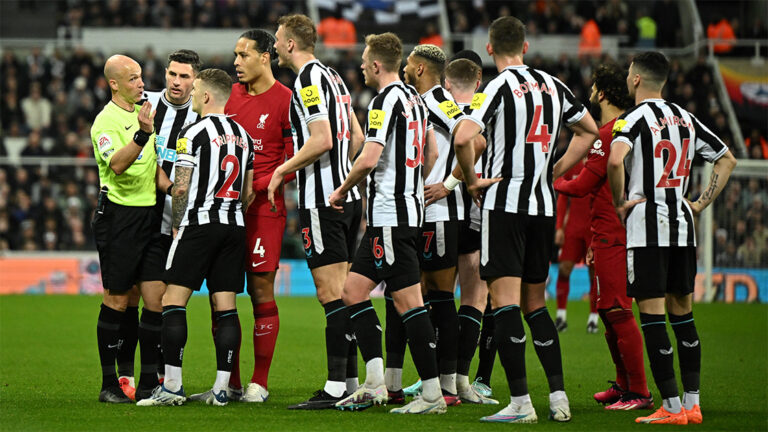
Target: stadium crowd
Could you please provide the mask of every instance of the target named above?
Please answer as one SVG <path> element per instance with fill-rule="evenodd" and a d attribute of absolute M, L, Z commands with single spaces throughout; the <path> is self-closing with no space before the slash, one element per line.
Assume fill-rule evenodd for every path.
<path fill-rule="evenodd" d="M 0 139 L 0 155 L 7 156 L 6 140 L 22 141 L 21 156 L 67 157 L 93 159 L 89 133 L 92 120 L 111 95 L 101 69 L 105 54 L 76 48 L 70 51 L 57 49 L 50 56 L 35 47 L 26 56 L 5 49 L 0 65 L 2 98 L 2 135 Z M 89 226 L 98 190 L 98 177 L 95 166 L 86 164 L 82 166 L 0 166 L 0 250 L 94 250 L 95 246 Z M 135 25 L 141 23 L 164 27 L 244 27 L 237 17 L 262 17 L 264 27 L 274 27 L 277 16 L 301 6 L 302 2 L 188 1 L 140 1 L 132 14 L 125 14 L 126 2 L 115 0 L 108 2 L 62 2 L 61 25 Z M 583 23 L 582 16 L 595 16 L 602 32 L 610 34 L 622 33 L 622 25 L 606 26 L 606 22 L 617 23 L 628 17 L 630 1 L 610 0 L 603 2 L 532 2 L 528 5 L 495 1 L 449 2 L 448 7 L 452 30 L 456 32 L 487 32 L 488 17 L 513 14 L 523 17 L 530 33 L 542 32 L 577 33 Z M 763 266 L 768 262 L 768 229 L 765 225 L 767 196 L 765 180 L 752 179 L 747 183 L 731 182 L 725 200 L 727 205 L 717 207 L 716 263 L 720 265 Z M 734 141 L 717 97 L 711 69 L 702 55 L 692 66 L 673 59 L 664 97 L 693 113 L 713 130 L 730 147 Z M 579 100 L 588 101 L 592 70 L 608 58 L 565 56 L 555 60 L 534 56 L 526 60 L 531 66 L 552 73 L 569 86 Z M 375 93 L 364 85 L 356 54 L 349 52 L 334 64 L 350 88 L 356 113 L 363 123 L 366 106 Z M 303 250 L 298 230 L 295 186 L 289 185 L 286 194 L 288 217 L 283 250 L 283 258 L 303 258 Z M 164 83 L 164 58 L 149 47 L 140 55 L 146 88 L 150 90 L 161 89 Z M 219 67 L 234 75 L 234 68 L 226 54 L 209 60 L 206 66 Z M 660 32 L 667 27 L 659 24 L 656 45 L 661 46 L 675 45 L 675 36 Z M 276 79 L 289 86 L 295 76 L 287 69 L 276 69 Z M 657 2 L 650 15 L 658 22 L 670 18 L 658 12 L 665 2 Z M 749 150 L 752 158 L 764 158 L 761 146 L 755 145 Z M 176 14 L 167 12 L 182 5 L 188 13 Z M 563 132 L 560 142 L 567 143 L 569 136 Z M 752 141 L 765 140 L 757 133 Z"/>

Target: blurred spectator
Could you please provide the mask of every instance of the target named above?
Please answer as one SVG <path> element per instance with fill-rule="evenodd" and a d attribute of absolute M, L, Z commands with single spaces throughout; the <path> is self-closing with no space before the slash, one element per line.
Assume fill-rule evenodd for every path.
<path fill-rule="evenodd" d="M 357 35 L 354 23 L 344 18 L 341 12 L 341 6 L 337 6 L 334 15 L 328 16 L 321 20 L 317 27 L 317 32 L 319 37 L 325 46 L 336 48 L 349 48 L 354 46 L 357 42 Z"/>
<path fill-rule="evenodd" d="M 582 28 L 579 46 L 579 56 L 599 56 L 602 51 L 601 42 L 600 38 L 601 38 L 600 30 L 595 20 L 589 19 Z"/>
<path fill-rule="evenodd" d="M 35 80 L 30 87 L 30 95 L 21 101 L 21 109 L 24 114 L 25 123 L 29 129 L 40 130 L 47 129 L 51 123 L 52 103 L 42 95 L 42 91 L 41 84 Z"/>
<path fill-rule="evenodd" d="M 736 40 L 734 30 L 727 18 L 722 18 L 718 20 L 715 19 L 707 26 L 707 37 L 710 39 L 718 39 L 720 42 L 715 43 L 713 47 L 714 53 L 719 54 L 725 54 L 730 52 L 733 48 L 732 42 Z"/>
<path fill-rule="evenodd" d="M 753 128 L 751 131 L 750 136 L 745 139 L 745 145 L 750 158 L 755 159 L 768 159 L 768 143 L 765 138 L 761 133 L 759 129 Z"/>
<path fill-rule="evenodd" d="M 425 30 L 425 35 L 419 39 L 419 44 L 430 44 L 435 45 L 439 47 L 443 47 L 443 39 L 438 30 L 437 25 L 433 21 L 427 22 Z"/>
<path fill-rule="evenodd" d="M 652 17 L 648 15 L 646 10 L 644 8 L 637 10 L 637 17 L 636 24 L 638 31 L 637 47 L 644 49 L 651 49 L 655 47 L 657 35 L 657 26 L 656 22 Z"/>

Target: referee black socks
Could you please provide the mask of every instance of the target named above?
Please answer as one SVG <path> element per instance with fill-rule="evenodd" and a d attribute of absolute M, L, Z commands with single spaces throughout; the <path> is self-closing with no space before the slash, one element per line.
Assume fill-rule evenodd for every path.
<path fill-rule="evenodd" d="M 158 383 L 157 373 L 160 350 L 162 323 L 162 312 L 153 312 L 143 307 L 138 328 L 138 337 L 140 345 L 141 373 L 139 383 L 140 388 L 150 389 L 156 387 Z"/>
<path fill-rule="evenodd" d="M 550 393 L 557 391 L 564 391 L 562 360 L 558 334 L 555 326 L 545 306 L 525 315 L 525 319 L 529 327 L 533 341 L 534 348 L 547 377 Z"/>
<path fill-rule="evenodd" d="M 678 356 L 682 382 L 684 391 L 694 393 L 699 391 L 700 379 L 701 355 L 701 345 L 695 325 L 692 312 L 684 315 L 677 315 L 669 314 L 669 319 L 677 341 Z"/>
<path fill-rule="evenodd" d="M 101 366 L 102 368 L 102 390 L 119 385 L 115 368 L 115 364 L 118 348 L 120 324 L 124 313 L 102 304 L 99 315 L 97 325 L 97 340 Z"/>
<path fill-rule="evenodd" d="M 677 398 L 679 395 L 674 373 L 674 358 L 673 349 L 666 330 L 666 324 L 665 315 L 661 314 L 650 314 L 640 313 L 640 317 L 641 325 L 644 336 L 646 349 L 654 380 L 661 394 L 662 399 Z"/>
<path fill-rule="evenodd" d="M 436 350 L 437 346 L 434 330 L 430 321 L 429 314 L 426 308 L 422 306 L 408 310 L 402 316 L 402 320 L 405 326 L 410 351 L 416 368 L 420 378 L 424 381 L 438 377 L 437 356 Z"/>
<path fill-rule="evenodd" d="M 528 391 L 525 364 L 525 349 L 526 335 L 518 305 L 509 305 L 494 310 L 495 326 L 495 333 L 500 361 L 504 367 L 510 391 L 512 397 L 528 395 Z"/>
<path fill-rule="evenodd" d="M 182 306 L 164 306 L 162 314 L 162 347 L 165 364 L 180 368 L 182 366 L 183 352 L 187 339 L 187 331 L 186 308 Z"/>
<path fill-rule="evenodd" d="M 459 331 L 457 365 L 457 374 L 467 376 L 469 376 L 470 365 L 475 352 L 480 334 L 480 329 L 482 317 L 482 312 L 471 306 L 467 305 L 461 305 L 458 311 Z"/>
<path fill-rule="evenodd" d="M 349 344 L 351 337 L 347 340 L 348 320 L 348 311 L 342 300 L 338 299 L 327 303 L 323 305 L 326 319 L 325 337 L 328 372 L 328 380 L 336 382 L 345 382 L 347 375 L 347 358 L 349 354 Z"/>
<path fill-rule="evenodd" d="M 135 352 L 138 341 L 138 331 L 139 319 L 138 306 L 128 306 L 122 318 L 120 326 L 120 337 L 117 355 L 117 368 L 119 376 L 126 376 L 130 377 L 134 376 L 134 368 Z"/>

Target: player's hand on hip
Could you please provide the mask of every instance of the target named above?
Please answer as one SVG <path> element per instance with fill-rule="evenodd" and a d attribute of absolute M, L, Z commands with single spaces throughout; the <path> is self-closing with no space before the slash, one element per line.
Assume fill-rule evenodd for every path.
<path fill-rule="evenodd" d="M 481 204 L 483 194 L 485 189 L 496 183 L 500 182 L 503 178 L 479 178 L 471 185 L 467 186 L 468 191 L 476 205 L 481 208 Z"/>
<path fill-rule="evenodd" d="M 616 206 L 616 211 L 620 221 L 621 221 L 622 225 L 625 225 L 626 218 L 629 212 L 632 208 L 638 204 L 646 201 L 646 197 L 641 199 L 638 199 L 626 201 L 623 201 L 620 205 Z"/>
<path fill-rule="evenodd" d="M 149 101 L 145 101 L 141 107 L 139 111 L 138 116 L 139 125 L 141 130 L 147 133 L 152 133 L 154 130 L 154 125 L 153 123 L 156 111 L 152 111 L 152 106 Z"/>
<path fill-rule="evenodd" d="M 448 196 L 451 192 L 441 183 L 436 183 L 424 187 L 424 198 L 426 201 L 426 206 L 433 204 L 439 200 Z"/>
<path fill-rule="evenodd" d="M 172 238 L 175 239 L 177 237 L 179 229 L 177 228 L 172 228 Z"/>
<path fill-rule="evenodd" d="M 340 191 L 341 188 L 337 188 L 337 189 L 333 191 L 329 197 L 329 202 L 333 209 L 343 213 L 343 205 L 346 200 L 347 194 Z"/>
<path fill-rule="evenodd" d="M 585 265 L 590 266 L 594 264 L 594 253 L 592 248 L 588 247 L 585 259 Z"/>
<path fill-rule="evenodd" d="M 688 203 L 688 204 L 692 211 L 694 216 L 698 216 L 703 210 L 703 206 L 696 201 L 692 202 L 687 199 L 685 199 Z"/>

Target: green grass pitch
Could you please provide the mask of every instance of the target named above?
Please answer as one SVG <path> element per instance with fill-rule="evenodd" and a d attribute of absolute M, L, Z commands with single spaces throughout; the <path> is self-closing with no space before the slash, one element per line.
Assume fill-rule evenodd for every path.
<path fill-rule="evenodd" d="M 100 380 L 95 328 L 100 298 L 83 296 L 0 296 L 0 430 L 89 430 L 173 431 L 204 430 L 258 431 L 288 430 L 351 431 L 454 430 L 458 431 L 527 429 L 544 430 L 583 430 L 676 429 L 662 426 L 636 425 L 633 421 L 639 412 L 608 412 L 592 401 L 592 394 L 607 387 L 606 380 L 613 378 L 611 359 L 602 335 L 589 335 L 584 331 L 588 305 L 584 302 L 569 303 L 569 330 L 561 336 L 567 390 L 574 419 L 569 424 L 556 424 L 547 420 L 548 404 L 546 379 L 530 344 L 526 350 L 530 392 L 540 420 L 536 425 L 481 424 L 478 419 L 499 409 L 493 406 L 458 406 L 441 416 L 395 416 L 382 406 L 359 412 L 314 411 L 306 412 L 287 411 L 286 406 L 304 399 L 324 383 L 325 360 L 322 310 L 313 298 L 278 298 L 282 325 L 269 382 L 270 398 L 266 404 L 233 403 L 224 408 L 191 403 L 181 407 L 146 407 L 108 405 L 97 402 Z M 768 306 L 755 304 L 704 304 L 695 306 L 696 320 L 703 347 L 701 387 L 704 425 L 686 427 L 698 430 L 768 430 Z M 215 376 L 215 358 L 211 339 L 208 306 L 205 297 L 194 297 L 188 309 L 189 335 L 184 361 L 184 381 L 187 394 L 203 391 L 211 387 Z M 252 365 L 251 315 L 247 297 L 241 296 L 238 303 L 244 332 L 241 362 L 244 380 L 249 378 Z M 502 369 L 497 361 L 492 382 L 495 396 L 505 404 L 509 398 Z M 414 368 L 407 358 L 403 384 L 410 385 L 416 378 Z M 383 301 L 374 302 L 383 322 Z M 651 389 L 659 404 L 657 389 L 651 382 Z"/>

